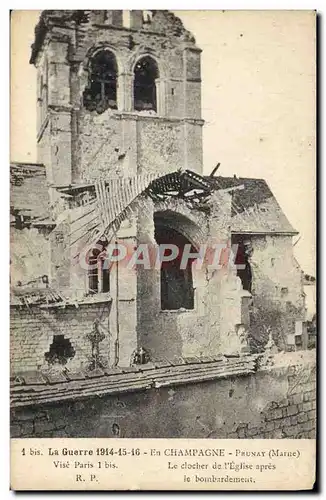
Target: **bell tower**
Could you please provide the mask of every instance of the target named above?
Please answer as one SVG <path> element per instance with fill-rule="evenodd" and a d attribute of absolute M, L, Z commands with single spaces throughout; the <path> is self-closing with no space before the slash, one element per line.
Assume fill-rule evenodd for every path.
<path fill-rule="evenodd" d="M 121 11 L 117 10 L 95 11 L 43 10 L 36 29 L 30 62 L 37 67 L 38 147 L 38 160 L 46 165 L 48 181 L 53 187 L 85 182 L 91 182 L 99 178 L 131 176 L 139 173 L 175 171 L 180 168 L 202 173 L 202 142 L 200 49 L 196 45 L 194 37 L 185 28 L 180 19 L 168 11 Z"/>

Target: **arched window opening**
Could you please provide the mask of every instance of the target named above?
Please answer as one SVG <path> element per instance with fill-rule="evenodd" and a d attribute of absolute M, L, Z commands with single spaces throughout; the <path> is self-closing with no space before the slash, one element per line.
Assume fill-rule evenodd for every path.
<path fill-rule="evenodd" d="M 117 64 L 114 54 L 106 50 L 103 50 L 94 55 L 90 63 L 89 76 L 89 82 L 87 87 L 84 92 L 83 99 L 85 108 L 91 111 L 96 111 L 100 114 L 109 108 L 113 109 L 117 109 Z"/>
<path fill-rule="evenodd" d="M 142 11 L 143 23 L 146 24 L 150 24 L 152 22 L 153 16 L 153 11 L 151 10 L 144 10 Z"/>
<path fill-rule="evenodd" d="M 178 255 L 174 260 L 167 262 L 163 262 L 161 268 L 161 310 L 194 309 L 194 292 L 192 270 L 193 259 L 189 259 L 185 269 L 181 269 L 181 261 L 185 245 L 190 243 L 185 237 L 176 231 L 157 222 L 155 225 L 155 237 L 156 241 L 159 245 L 164 244 L 172 244 L 177 246 L 179 250 Z M 195 248 L 191 247 L 191 252 L 196 252 Z"/>
<path fill-rule="evenodd" d="M 137 61 L 134 71 L 134 109 L 139 111 L 144 110 L 150 110 L 157 111 L 156 81 L 159 76 L 158 68 L 156 62 L 151 57 L 147 56 Z"/>
<path fill-rule="evenodd" d="M 252 275 L 251 266 L 249 261 L 252 253 L 252 247 L 250 242 L 245 240 L 240 236 L 234 236 L 232 239 L 232 244 L 238 245 L 237 249 L 237 253 L 235 263 L 238 266 L 237 271 L 237 275 L 240 279 L 242 284 L 243 289 L 251 293 L 252 291 Z"/>

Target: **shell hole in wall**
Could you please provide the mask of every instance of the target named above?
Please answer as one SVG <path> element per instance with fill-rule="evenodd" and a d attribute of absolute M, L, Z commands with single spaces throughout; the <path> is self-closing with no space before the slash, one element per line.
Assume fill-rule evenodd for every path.
<path fill-rule="evenodd" d="M 67 362 L 75 356 L 75 351 L 69 340 L 64 338 L 64 335 L 54 335 L 52 344 L 50 346 L 49 352 L 45 353 L 45 359 L 49 365 L 59 364 L 62 365 L 66 364 Z"/>

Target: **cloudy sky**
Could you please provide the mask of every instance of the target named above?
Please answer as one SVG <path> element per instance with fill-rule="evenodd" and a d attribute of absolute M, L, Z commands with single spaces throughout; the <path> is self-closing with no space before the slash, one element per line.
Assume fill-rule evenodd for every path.
<path fill-rule="evenodd" d="M 205 124 L 203 133 L 204 141 L 204 172 L 209 174 L 217 162 L 221 163 L 219 174 L 257 177 L 266 179 L 291 223 L 300 232 L 301 238 L 295 247 L 295 254 L 305 272 L 315 274 L 315 41 L 313 12 L 304 11 L 178 11 L 177 14 L 196 38 L 197 43 L 202 49 L 202 111 Z M 34 28 L 39 16 L 39 11 L 15 11 L 12 16 L 11 149 L 11 161 L 36 161 L 36 73 L 34 66 L 29 65 L 30 48 L 34 35 Z"/>

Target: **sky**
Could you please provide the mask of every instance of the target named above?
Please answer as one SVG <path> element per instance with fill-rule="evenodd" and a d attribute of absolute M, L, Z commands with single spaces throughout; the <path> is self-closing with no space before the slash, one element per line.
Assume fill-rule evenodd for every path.
<path fill-rule="evenodd" d="M 300 232 L 300 238 L 294 248 L 295 255 L 305 272 L 315 275 L 315 96 L 315 47 L 314 14 L 310 11 L 267 11 L 176 11 L 187 29 L 195 35 L 197 44 L 202 50 L 202 115 L 205 122 L 203 130 L 204 173 L 208 175 L 217 163 L 221 163 L 218 173 L 226 176 L 265 178 L 290 222 Z M 36 162 L 36 69 L 29 63 L 30 47 L 34 38 L 34 27 L 38 19 L 39 11 L 15 11 L 12 15 L 11 46 L 11 161 Z"/>

